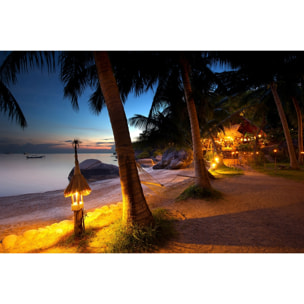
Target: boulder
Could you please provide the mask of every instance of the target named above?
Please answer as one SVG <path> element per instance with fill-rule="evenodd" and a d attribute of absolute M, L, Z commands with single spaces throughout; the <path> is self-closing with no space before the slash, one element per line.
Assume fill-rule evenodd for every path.
<path fill-rule="evenodd" d="M 92 182 L 100 180 L 109 179 L 119 177 L 119 170 L 118 166 L 115 165 L 102 163 L 101 161 L 94 159 L 87 159 L 79 164 L 80 170 L 82 174 L 86 179 L 88 182 Z M 74 167 L 69 174 L 68 179 L 70 180 L 74 173 Z"/>
<path fill-rule="evenodd" d="M 183 149 L 179 150 L 169 149 L 164 152 L 164 153 L 160 162 L 154 166 L 153 165 L 153 169 L 179 169 L 188 168 L 191 164 L 193 160 L 193 152 L 190 150 Z"/>

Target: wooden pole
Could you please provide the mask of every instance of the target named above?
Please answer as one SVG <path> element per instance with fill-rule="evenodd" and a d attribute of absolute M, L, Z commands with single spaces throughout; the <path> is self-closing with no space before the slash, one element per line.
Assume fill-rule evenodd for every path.
<path fill-rule="evenodd" d="M 74 232 L 75 236 L 81 236 L 84 232 L 84 227 L 83 222 L 84 224 L 83 217 L 83 209 L 79 209 L 81 210 L 74 211 Z"/>

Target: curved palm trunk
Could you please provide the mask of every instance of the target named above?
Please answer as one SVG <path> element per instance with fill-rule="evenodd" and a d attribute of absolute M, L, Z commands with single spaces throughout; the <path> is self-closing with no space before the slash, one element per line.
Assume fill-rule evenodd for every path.
<path fill-rule="evenodd" d="M 153 217 L 146 202 L 140 182 L 135 161 L 135 156 L 130 137 L 126 116 L 121 100 L 119 90 L 117 84 L 107 52 L 94 52 L 94 56 L 100 85 L 104 96 L 110 119 L 114 136 L 119 167 L 120 178 L 123 202 L 123 223 L 130 225 L 137 224 L 142 226 L 146 226 L 153 223 Z"/>
<path fill-rule="evenodd" d="M 208 189 L 212 189 L 206 168 L 203 156 L 203 151 L 201 142 L 200 137 L 200 131 L 197 113 L 193 97 L 192 96 L 192 91 L 189 74 L 190 74 L 190 66 L 185 57 L 181 57 L 180 62 L 183 83 L 186 100 L 188 113 L 190 121 L 194 160 L 195 171 L 196 181 L 196 185 Z"/>
<path fill-rule="evenodd" d="M 300 107 L 298 102 L 297 100 L 293 95 L 292 99 L 294 106 L 296 110 L 297 115 L 298 131 L 298 160 L 299 164 L 303 165 L 303 154 L 300 153 L 304 151 L 303 148 L 303 128 L 302 115 Z"/>
<path fill-rule="evenodd" d="M 277 92 L 276 84 L 273 81 L 270 86 L 277 108 L 279 114 L 283 129 L 288 149 L 289 156 L 290 160 L 290 167 L 293 169 L 299 169 L 299 165 L 296 156 L 288 126 L 287 120 L 282 105 L 281 101 Z"/>

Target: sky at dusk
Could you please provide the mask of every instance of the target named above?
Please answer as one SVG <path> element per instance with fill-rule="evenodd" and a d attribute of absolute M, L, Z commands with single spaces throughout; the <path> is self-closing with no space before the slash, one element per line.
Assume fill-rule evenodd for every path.
<path fill-rule="evenodd" d="M 90 110 L 88 102 L 91 92 L 89 87 L 79 99 L 79 111 L 74 110 L 69 99 L 63 97 L 63 85 L 58 77 L 57 72 L 49 74 L 46 70 L 29 70 L 29 73 L 19 74 L 18 81 L 15 85 L 11 85 L 10 89 L 18 102 L 27 120 L 28 126 L 23 129 L 14 121 L 10 120 L 7 115 L 0 113 L 0 153 L 58 153 L 73 152 L 71 142 L 75 137 L 81 141 L 79 152 L 113 152 L 114 139 L 106 106 L 98 116 Z M 136 114 L 147 115 L 151 105 L 154 92 L 150 91 L 138 97 L 130 94 L 125 104 L 125 112 L 128 119 Z M 133 142 L 141 131 L 129 126 L 130 134 Z"/>

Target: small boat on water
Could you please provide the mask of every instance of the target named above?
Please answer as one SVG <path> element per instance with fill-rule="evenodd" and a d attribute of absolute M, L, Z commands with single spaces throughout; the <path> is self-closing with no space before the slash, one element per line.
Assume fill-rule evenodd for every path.
<path fill-rule="evenodd" d="M 46 157 L 43 155 L 26 155 L 27 160 L 28 159 L 42 158 Z"/>

